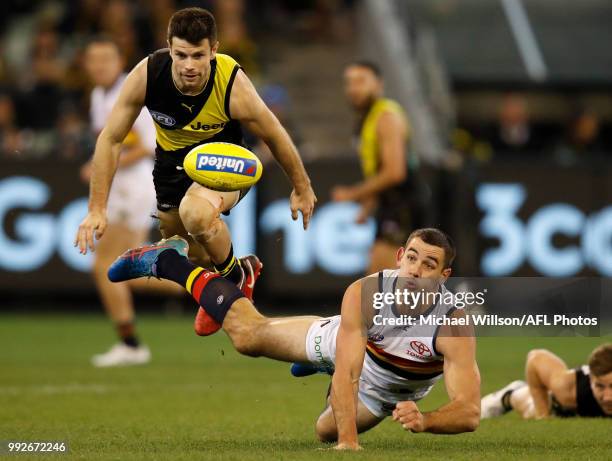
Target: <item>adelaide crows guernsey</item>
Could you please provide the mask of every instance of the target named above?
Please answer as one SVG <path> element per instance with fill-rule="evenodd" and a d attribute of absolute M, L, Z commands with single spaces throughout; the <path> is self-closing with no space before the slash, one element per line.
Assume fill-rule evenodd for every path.
<path fill-rule="evenodd" d="M 443 355 L 436 350 L 436 340 L 441 326 L 433 324 L 421 324 L 417 322 L 412 326 L 373 324 L 367 330 L 368 337 L 363 372 L 374 382 L 384 387 L 411 390 L 411 398 L 419 399 L 426 395 L 437 380 L 442 377 L 444 362 Z M 442 296 L 440 302 L 431 307 L 421 315 L 441 317 L 449 316 L 456 309 L 453 304 L 445 302 L 447 289 L 442 284 L 440 288 Z M 379 273 L 379 293 L 395 293 L 398 280 L 398 270 L 385 270 Z M 398 316 L 395 304 L 385 304 L 377 313 L 383 318 L 390 319 Z"/>
<path fill-rule="evenodd" d="M 156 133 L 156 156 L 153 176 L 159 210 L 164 211 L 178 207 L 182 198 L 193 182 L 182 169 L 182 163 L 185 156 L 194 146 L 210 142 L 226 142 L 242 145 L 242 132 L 239 122 L 231 118 L 230 109 L 230 96 L 233 83 L 240 66 L 234 59 L 227 55 L 218 53 L 212 61 L 209 78 L 201 92 L 196 95 L 185 95 L 177 89 L 172 77 L 171 67 L 172 63 L 169 49 L 161 49 L 149 55 L 147 66 L 147 82 L 145 104 L 154 121 Z"/>

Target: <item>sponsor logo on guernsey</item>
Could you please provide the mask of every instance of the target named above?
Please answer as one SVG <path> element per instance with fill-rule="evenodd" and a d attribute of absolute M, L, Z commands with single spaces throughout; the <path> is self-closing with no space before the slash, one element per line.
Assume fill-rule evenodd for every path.
<path fill-rule="evenodd" d="M 322 342 L 322 336 L 314 336 L 314 348 L 316 359 L 319 365 L 320 370 L 333 373 L 334 366 L 333 362 L 332 362 L 323 356 L 321 344 Z"/>
<path fill-rule="evenodd" d="M 419 358 L 425 358 L 432 357 L 432 352 L 428 346 L 423 343 L 419 341 L 414 340 L 410 342 L 410 347 L 412 350 L 407 350 L 408 355 Z"/>
<path fill-rule="evenodd" d="M 369 335 L 368 336 L 368 340 L 372 342 L 379 342 L 383 341 L 384 337 L 384 335 L 382 334 L 371 334 Z"/>
<path fill-rule="evenodd" d="M 222 128 L 226 125 L 226 122 L 211 124 L 203 124 L 199 121 L 195 124 L 191 124 L 190 127 L 194 130 L 208 131 L 217 129 Z"/>
<path fill-rule="evenodd" d="M 176 122 L 174 118 L 168 115 L 155 111 L 149 110 L 151 111 L 149 111 L 153 119 L 158 123 L 165 126 L 170 127 L 175 126 Z"/>
<path fill-rule="evenodd" d="M 255 176 L 257 166 L 255 161 L 253 160 L 243 158 L 218 155 L 205 153 L 202 153 L 197 155 L 196 170 L 203 171 L 215 171 L 238 174 L 246 176 Z"/>

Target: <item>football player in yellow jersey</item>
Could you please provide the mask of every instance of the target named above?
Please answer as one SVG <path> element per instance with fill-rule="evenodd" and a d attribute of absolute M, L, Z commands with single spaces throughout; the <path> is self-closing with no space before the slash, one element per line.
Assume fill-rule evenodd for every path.
<path fill-rule="evenodd" d="M 300 210 L 305 230 L 312 215 L 316 198 L 298 152 L 286 131 L 261 99 L 247 76 L 231 57 L 219 53 L 215 20 L 211 13 L 201 8 L 187 8 L 178 11 L 171 17 L 168 28 L 168 49 L 159 50 L 142 60 L 127 76 L 108 121 L 98 138 L 92 165 L 90 188 L 89 212 L 78 229 L 75 244 L 83 254 L 89 249 L 94 250 L 94 237 L 101 238 L 107 226 L 106 209 L 109 191 L 117 166 L 120 146 L 142 108 L 146 105 L 155 123 L 157 147 L 153 174 L 161 232 L 165 238 L 177 234 L 189 239 L 191 257 L 206 265 L 213 264 L 217 272 L 234 282 L 251 298 L 254 284 L 262 265 L 254 255 L 238 260 L 234 257 L 228 226 L 220 219 L 220 213 L 227 213 L 247 191 L 221 192 L 213 191 L 191 181 L 181 168 L 183 157 L 196 145 L 217 140 L 241 144 L 240 123 L 265 142 L 293 184 L 290 202 L 292 218 L 297 219 Z M 196 333 L 207 335 L 219 327 L 200 308 L 196 322 Z"/>
<path fill-rule="evenodd" d="M 392 266 L 397 247 L 405 241 L 412 228 L 421 223 L 415 212 L 418 208 L 416 177 L 411 174 L 409 178 L 409 164 L 407 154 L 407 145 L 410 134 L 410 126 L 404 111 L 397 102 L 383 97 L 383 82 L 379 69 L 375 64 L 365 61 L 358 61 L 347 66 L 344 73 L 344 83 L 346 96 L 359 118 L 356 136 L 364 180 L 352 186 L 337 186 L 332 191 L 332 198 L 336 201 L 358 201 L 362 207 L 357 221 L 363 224 L 370 214 L 375 213 L 377 229 L 375 241 L 370 254 L 370 264 L 367 274 L 373 273 Z"/>

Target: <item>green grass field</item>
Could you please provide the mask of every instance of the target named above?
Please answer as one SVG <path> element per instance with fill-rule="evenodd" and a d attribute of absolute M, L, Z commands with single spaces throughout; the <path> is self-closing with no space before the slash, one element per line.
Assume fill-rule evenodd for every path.
<path fill-rule="evenodd" d="M 405 433 L 397 423 L 386 421 L 361 438 L 364 451 L 357 453 L 324 452 L 314 436 L 314 421 L 322 409 L 329 378 L 322 376 L 298 379 L 290 377 L 288 364 L 238 356 L 223 333 L 207 338 L 199 338 L 192 333 L 190 318 L 142 316 L 139 321 L 140 334 L 153 351 L 154 362 L 144 367 L 97 370 L 88 365 L 90 356 L 107 348 L 114 339 L 110 324 L 100 316 L 30 316 L 0 315 L 0 439 L 39 440 L 61 439 L 69 443 L 70 453 L 66 455 L 10 455 L 10 459 L 104 459 L 131 460 L 234 459 L 238 460 L 315 459 L 435 460 L 516 459 L 612 459 L 612 421 L 579 419 L 522 422 L 513 414 L 494 420 L 485 421 L 475 433 L 453 436 Z M 524 359 L 528 349 L 545 346 L 564 357 L 570 366 L 582 363 L 591 349 L 603 340 L 599 338 L 486 338 L 479 340 L 478 354 L 484 394 L 522 376 Z M 440 382 L 431 394 L 419 404 L 423 410 L 433 409 L 445 401 L 444 387 Z"/>

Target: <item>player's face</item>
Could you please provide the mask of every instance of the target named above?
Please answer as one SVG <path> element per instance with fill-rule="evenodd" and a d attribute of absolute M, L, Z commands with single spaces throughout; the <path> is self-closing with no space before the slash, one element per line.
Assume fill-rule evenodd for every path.
<path fill-rule="evenodd" d="M 89 77 L 94 85 L 109 88 L 113 85 L 123 70 L 124 65 L 123 60 L 116 46 L 111 43 L 99 42 L 101 43 L 93 43 L 89 45 L 85 53 L 85 68 Z"/>
<path fill-rule="evenodd" d="M 382 93 L 382 81 L 376 76 L 372 70 L 366 67 L 355 65 L 347 67 L 344 73 L 344 86 L 345 94 L 349 102 L 355 109 L 360 110 L 367 108 L 375 98 L 379 97 Z"/>
<path fill-rule="evenodd" d="M 218 46 L 218 41 L 212 48 L 208 39 L 202 40 L 199 44 L 195 45 L 185 40 L 172 36 L 172 40 L 169 44 L 175 82 L 181 91 L 186 92 L 200 91 L 205 84 L 210 74 L 211 62 L 215 57 Z"/>
<path fill-rule="evenodd" d="M 399 249 L 397 255 L 397 263 L 399 270 L 399 276 L 415 280 L 416 285 L 411 287 L 412 289 L 427 288 L 419 286 L 418 279 L 423 279 L 434 280 L 437 282 L 444 282 L 450 275 L 452 269 L 444 267 L 445 251 L 443 248 L 428 244 L 416 237 L 409 241 L 406 246 Z"/>
<path fill-rule="evenodd" d="M 591 389 L 596 400 L 607 415 L 612 415 L 612 372 L 602 376 L 596 376 L 591 373 Z"/>

